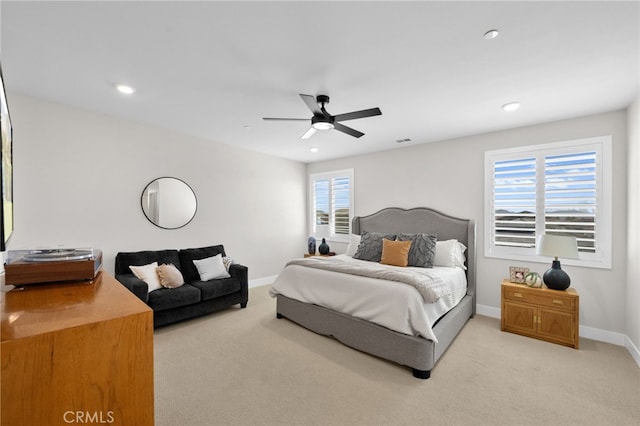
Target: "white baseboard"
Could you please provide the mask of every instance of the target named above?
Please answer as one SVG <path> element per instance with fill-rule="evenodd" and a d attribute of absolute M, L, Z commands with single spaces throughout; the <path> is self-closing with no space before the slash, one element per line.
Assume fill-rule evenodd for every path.
<path fill-rule="evenodd" d="M 619 333 L 580 325 L 579 328 L 580 337 L 625 347 L 627 349 L 640 368 L 640 352 L 626 335 Z M 476 305 L 476 310 L 477 314 L 493 318 L 500 319 L 501 317 L 501 309 L 483 305 Z"/>
<path fill-rule="evenodd" d="M 484 305 L 476 305 L 476 313 L 480 315 L 486 316 L 499 319 L 501 318 L 501 310 L 498 308 L 496 308 Z"/>
<path fill-rule="evenodd" d="M 625 345 L 624 345 L 638 365 L 640 368 L 640 351 L 633 343 L 629 338 L 625 336 Z"/>
<path fill-rule="evenodd" d="M 275 279 L 276 279 L 277 275 L 272 275 L 274 276 L 271 276 L 249 280 L 248 286 L 251 288 L 272 284 Z"/>

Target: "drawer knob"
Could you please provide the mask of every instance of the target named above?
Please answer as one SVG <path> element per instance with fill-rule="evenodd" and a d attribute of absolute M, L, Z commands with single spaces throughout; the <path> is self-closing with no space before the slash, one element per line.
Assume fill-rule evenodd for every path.
<path fill-rule="evenodd" d="M 563 300 L 555 299 L 553 299 L 552 303 L 561 305 L 563 304 Z"/>
<path fill-rule="evenodd" d="M 513 296 L 516 297 L 522 298 L 523 296 L 523 294 L 521 293 L 515 292 L 514 291 Z"/>

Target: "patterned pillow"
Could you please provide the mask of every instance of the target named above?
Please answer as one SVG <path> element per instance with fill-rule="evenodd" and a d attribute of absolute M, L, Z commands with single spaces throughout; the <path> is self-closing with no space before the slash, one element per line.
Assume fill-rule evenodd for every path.
<path fill-rule="evenodd" d="M 361 235 L 361 240 L 356 251 L 352 258 L 375 262 L 380 262 L 382 253 L 383 239 L 395 240 L 396 234 L 386 234 L 364 231 Z"/>
<path fill-rule="evenodd" d="M 227 271 L 229 271 L 231 266 L 232 265 L 238 263 L 232 258 L 227 256 L 222 258 L 223 263 Z"/>
<path fill-rule="evenodd" d="M 412 243 L 408 258 L 408 265 L 413 266 L 429 268 L 433 267 L 436 250 L 436 245 L 437 239 L 435 235 L 421 234 L 410 234 L 400 233 L 397 239 L 400 241 L 412 241 Z"/>

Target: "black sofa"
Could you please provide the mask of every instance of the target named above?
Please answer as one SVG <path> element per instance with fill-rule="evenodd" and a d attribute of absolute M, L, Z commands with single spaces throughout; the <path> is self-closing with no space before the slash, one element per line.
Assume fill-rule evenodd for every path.
<path fill-rule="evenodd" d="M 232 277 L 202 281 L 193 260 L 198 260 L 218 255 L 226 256 L 223 245 L 177 250 L 141 251 L 137 252 L 120 252 L 116 255 L 115 264 L 115 278 L 153 309 L 154 323 L 154 328 L 225 309 L 239 303 L 241 308 L 245 308 L 248 301 L 248 267 L 238 264 L 232 264 L 229 268 L 229 273 Z M 149 292 L 147 283 L 137 278 L 128 266 L 140 266 L 147 265 L 154 262 L 160 264 L 172 264 L 180 270 L 186 283 L 178 288 L 164 288 Z"/>

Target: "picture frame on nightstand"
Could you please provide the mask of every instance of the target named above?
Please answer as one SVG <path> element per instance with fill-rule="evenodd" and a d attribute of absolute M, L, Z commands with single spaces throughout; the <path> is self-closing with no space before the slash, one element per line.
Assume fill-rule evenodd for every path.
<path fill-rule="evenodd" d="M 526 275 L 529 273 L 530 269 L 525 267 L 514 266 L 510 266 L 510 272 L 509 276 L 512 283 L 524 284 Z"/>

